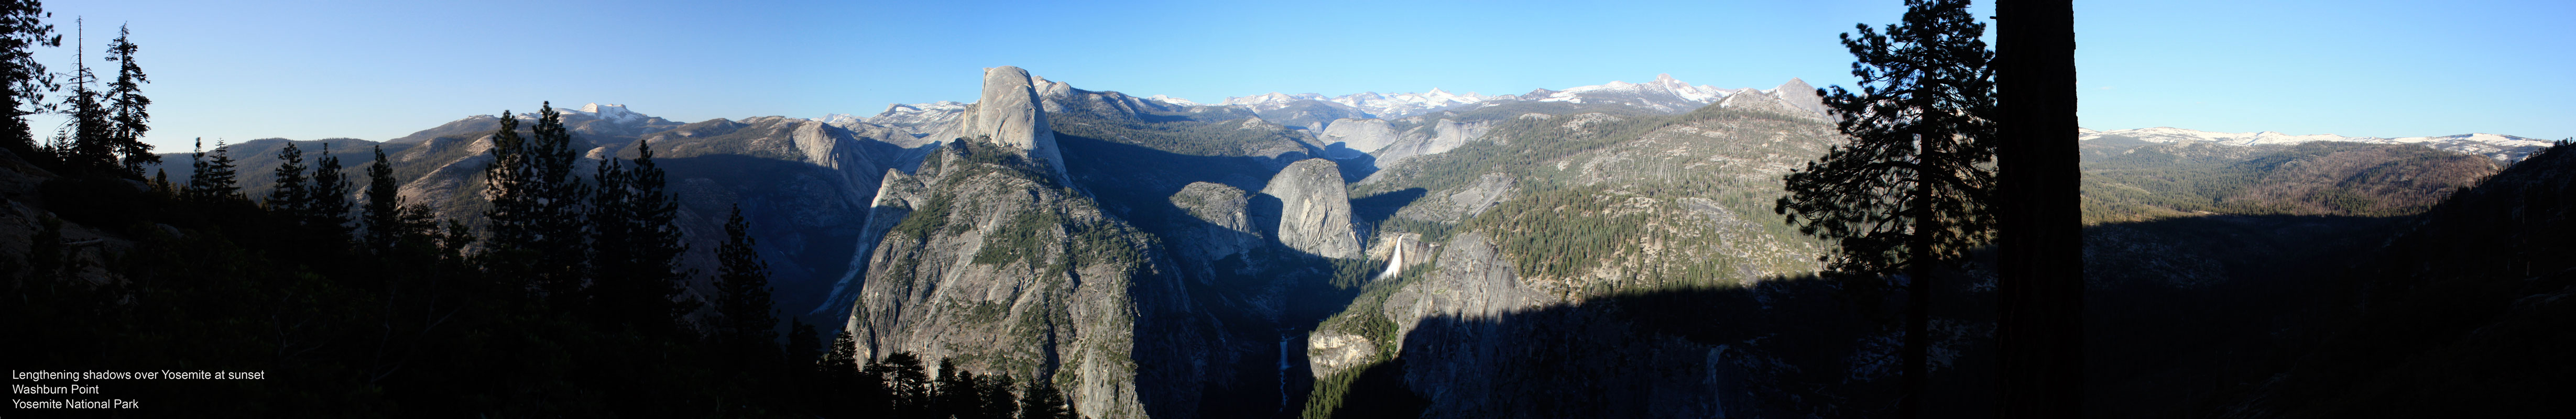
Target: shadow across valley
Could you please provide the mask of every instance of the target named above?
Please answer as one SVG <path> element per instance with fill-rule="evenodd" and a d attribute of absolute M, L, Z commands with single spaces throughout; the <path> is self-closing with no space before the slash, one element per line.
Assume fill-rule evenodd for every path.
<path fill-rule="evenodd" d="M 1361 367 L 1339 396 L 1334 415 L 1413 417 L 1425 412 L 1468 417 L 1664 417 L 1883 416 L 1892 412 L 1898 393 L 1901 292 L 1873 292 L 1864 278 L 1774 277 L 1747 287 L 1670 290 L 1615 295 L 1496 314 L 1433 313 L 1403 329 L 1397 361 Z M 2086 389 L 2089 416 L 2164 417 L 2204 413 L 2278 367 L 2276 357 L 2316 345 L 2332 304 L 2349 296 L 2351 285 L 2336 280 L 2401 224 L 2406 218 L 2224 215 L 2099 225 L 2087 228 Z M 1983 269 L 1944 274 L 1934 301 L 1934 373 L 1926 411 L 1934 417 L 1989 417 L 1994 410 L 1994 279 Z M 1992 266 L 1990 249 L 1976 253 L 1977 265 Z"/>
<path fill-rule="evenodd" d="M 756 247 L 770 269 L 776 308 L 810 325 L 840 325 L 847 314 L 846 308 L 823 312 L 811 311 L 830 297 L 835 284 L 854 266 L 852 258 L 866 258 L 856 250 L 870 210 L 863 201 L 870 196 L 850 197 L 839 184 L 840 171 L 807 163 L 732 154 L 715 154 L 689 157 L 656 159 L 683 211 L 679 226 L 693 244 L 683 256 L 689 266 L 717 267 L 714 249 L 724 238 L 723 222 L 733 205 L 739 205 L 759 242 Z M 875 183 L 858 192 L 874 192 Z"/>
<path fill-rule="evenodd" d="M 1359 370 L 1341 396 L 1333 417 L 1415 417 L 1427 411 L 1457 417 L 1861 417 L 1892 414 L 1897 388 L 1895 301 L 1872 298 L 1851 286 L 1862 278 L 1772 277 L 1749 286 L 1670 290 L 1616 295 L 1483 316 L 1469 313 L 1436 313 L 1421 318 L 1403 336 L 1397 359 Z M 1934 317 L 1939 322 L 1930 410 L 1938 417 L 1991 417 L 1993 380 L 1991 292 L 1979 291 L 1968 278 L 1951 278 L 1941 290 Z"/>
<path fill-rule="evenodd" d="M 1353 199 L 1351 203 L 1354 224 L 1364 226 L 1377 225 L 1392 217 L 1397 211 L 1421 198 L 1427 194 L 1427 189 L 1416 187 L 1381 193 Z"/>
<path fill-rule="evenodd" d="M 1287 164 L 1308 158 L 1308 152 L 1292 152 L 1273 157 L 1192 155 L 1060 132 L 1056 134 L 1072 181 L 1098 199 L 1101 207 L 1160 239 L 1160 259 L 1174 262 L 1183 272 L 1132 293 L 1143 296 L 1139 310 L 1148 316 L 1134 343 L 1139 377 L 1202 377 L 1205 381 L 1190 383 L 1139 381 L 1137 390 L 1148 414 L 1156 416 L 1253 417 L 1277 415 L 1291 407 L 1282 390 L 1304 384 L 1280 366 L 1290 358 L 1303 359 L 1302 341 L 1286 346 L 1288 331 L 1313 325 L 1314 319 L 1301 319 L 1295 306 L 1345 305 L 1356 290 L 1329 290 L 1330 263 L 1325 257 L 1288 250 L 1276 242 L 1281 200 L 1259 193 Z M 1245 232 L 1197 218 L 1171 199 L 1195 181 L 1229 186 L 1244 193 Z M 1180 333 L 1192 322 L 1217 326 L 1219 337 Z"/>
<path fill-rule="evenodd" d="M 2264 380 L 2273 357 L 2313 345 L 2332 315 L 2328 307 L 2348 295 L 2351 286 L 2343 280 L 2358 256 L 2371 254 L 2406 217 L 2270 216 L 2216 215 L 2097 225 L 2085 229 L 2087 286 L 2085 306 L 2086 414 L 2093 417 L 2175 417 L 2207 412 L 2211 404 L 2243 385 Z"/>

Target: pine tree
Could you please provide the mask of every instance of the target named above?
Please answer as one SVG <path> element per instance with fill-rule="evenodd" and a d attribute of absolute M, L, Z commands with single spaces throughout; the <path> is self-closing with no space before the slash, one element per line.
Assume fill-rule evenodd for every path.
<path fill-rule="evenodd" d="M 53 26 L 42 21 L 48 14 L 44 12 L 40 0 L 8 0 L 0 2 L 0 85 L 5 85 L 6 93 L 0 93 L 0 144 L 9 152 L 29 161 L 44 163 L 48 160 L 37 142 L 33 126 L 26 116 L 50 112 L 44 94 L 57 88 L 44 65 L 35 60 L 33 48 L 40 46 L 60 46 L 61 36 L 53 33 Z"/>
<path fill-rule="evenodd" d="M 783 387 L 796 391 L 809 411 L 819 414 L 834 410 L 833 402 L 821 402 L 826 399 L 813 396 L 822 395 L 840 396 L 842 392 L 834 390 L 846 382 L 842 377 L 820 369 L 824 347 L 812 325 L 790 318 L 786 351 L 786 362 L 780 366 L 784 374 L 789 380 Z"/>
<path fill-rule="evenodd" d="M 1079 415 L 1075 413 L 1061 392 L 1053 385 L 1044 380 L 1031 380 L 1022 394 L 1018 418 L 1023 419 L 1078 419 Z"/>
<path fill-rule="evenodd" d="M 590 241 L 590 263 L 598 279 L 589 289 L 596 314 L 603 323 L 629 323 L 644 319 L 662 317 L 661 313 L 646 317 L 647 302 L 642 282 L 648 278 L 638 278 L 641 269 L 632 253 L 634 241 L 632 235 L 634 219 L 631 209 L 631 189 L 627 182 L 629 178 L 619 159 L 612 157 L 598 163 L 593 178 L 597 184 L 589 204 L 589 219 L 593 224 Z M 658 293 L 651 298 L 662 298 Z"/>
<path fill-rule="evenodd" d="M 310 179 L 300 151 L 291 141 L 278 151 L 279 166 L 275 169 L 274 187 L 263 202 L 271 211 L 298 216 L 299 219 L 310 213 Z"/>
<path fill-rule="evenodd" d="M 888 370 L 882 363 L 870 362 L 862 370 L 857 360 L 854 337 L 848 331 L 838 331 L 829 349 L 818 364 L 822 378 L 827 384 L 821 387 L 834 399 L 845 399 L 847 405 L 839 409 L 825 409 L 825 411 L 840 413 L 845 417 L 884 416 L 892 413 L 895 398 L 890 394 L 886 380 Z"/>
<path fill-rule="evenodd" d="M 633 270 L 640 281 L 656 292 L 661 301 L 670 303 L 656 307 L 672 312 L 673 319 L 699 309 L 696 301 L 672 301 L 682 294 L 686 282 L 698 274 L 694 268 L 682 268 L 678 262 L 686 250 L 685 238 L 679 228 L 679 211 L 676 197 L 668 191 L 665 174 L 657 165 L 649 141 L 638 140 L 636 144 L 639 156 L 632 161 L 633 167 L 625 171 L 625 183 L 630 190 L 624 206 L 631 219 L 626 232 L 633 244 L 628 252 L 637 268 Z"/>
<path fill-rule="evenodd" d="M 216 149 L 210 154 L 202 149 L 202 138 L 196 140 L 198 148 L 192 155 L 192 170 L 191 182 L 185 194 L 191 199 L 201 202 L 215 202 L 225 200 L 238 199 L 240 191 L 236 179 L 235 163 L 229 156 L 228 147 L 219 139 Z"/>
<path fill-rule="evenodd" d="M 918 356 L 905 352 L 898 352 L 887 356 L 881 363 L 872 363 L 867 373 L 883 384 L 892 416 L 898 418 L 931 418 L 934 411 L 931 394 L 932 384 Z"/>
<path fill-rule="evenodd" d="M 374 148 L 374 160 L 367 170 L 369 183 L 365 193 L 367 202 L 363 216 L 368 237 L 367 242 L 378 254 L 389 254 L 399 239 L 417 227 L 402 221 L 399 185 L 394 176 L 394 169 L 379 145 Z"/>
<path fill-rule="evenodd" d="M 537 208 L 546 216 L 535 221 L 538 234 L 532 248 L 541 251 L 537 254 L 550 294 L 562 296 L 576 296 L 585 279 L 588 231 L 590 225 L 585 216 L 587 211 L 583 206 L 588 194 L 573 172 L 577 156 L 570 133 L 563 123 L 560 114 L 548 102 L 541 106 L 540 116 L 529 139 L 531 173 L 538 176 L 536 195 L 543 205 Z"/>
<path fill-rule="evenodd" d="M 599 186 L 592 190 L 589 218 L 592 223 L 591 264 L 597 274 L 591 290 L 600 313 L 613 323 L 638 319 L 664 319 L 670 326 L 679 326 L 682 316 L 698 308 L 696 301 L 674 301 L 681 296 L 687 279 L 696 275 L 694 270 L 681 268 L 676 262 L 686 248 L 677 228 L 677 203 L 664 189 L 662 172 L 653 163 L 649 144 L 638 142 L 639 156 L 631 169 L 614 157 L 601 162 L 594 176 Z"/>
<path fill-rule="evenodd" d="M 790 365 L 797 366 L 815 365 L 820 362 L 823 348 L 818 336 L 811 325 L 803 323 L 799 320 L 790 318 L 787 355 Z"/>
<path fill-rule="evenodd" d="M 500 117 L 500 127 L 493 133 L 495 158 L 486 168 L 486 184 L 492 207 L 486 213 L 490 234 L 487 254 L 497 256 L 491 265 L 500 277 L 516 279 L 547 297 L 549 302 L 560 309 L 570 309 L 580 302 L 587 252 L 580 184 L 571 175 L 572 156 L 558 114 L 548 105 L 540 115 L 534 134 L 524 139 L 518 135 L 516 117 L 505 111 Z"/>
<path fill-rule="evenodd" d="M 316 227 L 331 240 L 348 240 L 351 204 L 348 198 L 352 186 L 344 174 L 338 157 L 330 155 L 329 142 L 324 142 L 321 154 L 316 163 L 307 195 L 308 205 L 306 217 L 308 224 Z"/>
<path fill-rule="evenodd" d="M 530 171 L 528 146 L 517 130 L 518 120 L 506 109 L 498 118 L 499 128 L 491 134 L 494 159 L 485 166 L 486 187 L 491 207 L 485 214 L 488 225 L 488 239 L 497 252 L 527 249 L 535 240 L 537 218 L 544 216 L 540 209 L 543 205 L 536 193 L 538 178 Z"/>
<path fill-rule="evenodd" d="M 149 114 L 147 109 L 152 101 L 140 93 L 140 84 L 150 82 L 133 58 L 138 47 L 129 41 L 130 30 L 120 25 L 119 36 L 110 42 L 108 61 L 120 63 L 117 77 L 105 93 L 107 104 L 104 114 L 107 120 L 107 145 L 118 155 L 122 170 L 132 177 L 141 178 L 143 165 L 160 163 L 159 156 L 151 152 L 152 146 L 141 141 L 148 129 Z"/>
<path fill-rule="evenodd" d="M 1837 86 L 1823 93 L 1828 107 L 1841 117 L 1839 130 L 1855 139 L 1852 144 L 1835 146 L 1826 155 L 1785 177 L 1790 196 L 1779 199 L 1774 209 L 1806 234 L 1840 241 L 1838 252 L 1824 258 L 1837 271 L 1904 275 L 1908 297 L 1903 355 L 1905 396 L 1898 402 L 1899 417 L 1919 417 L 1928 385 L 1929 310 L 1934 264 L 1956 260 L 1989 238 L 1994 224 L 1992 197 L 1995 124 L 1986 119 L 1996 113 L 1990 64 L 1993 54 L 1980 39 L 1985 26 L 1967 11 L 1967 0 L 1911 0 L 1902 24 L 1888 25 L 1884 34 L 1858 24 L 1859 35 L 1844 34 L 1841 41 L 1856 58 L 1852 74 L 1862 81 L 1863 93 L 1856 95 Z"/>
<path fill-rule="evenodd" d="M 979 400 L 981 405 L 975 417 L 986 419 L 1012 419 L 1018 407 L 1018 399 L 1015 394 L 1017 384 L 1008 375 L 992 375 L 985 378 L 978 383 Z"/>
<path fill-rule="evenodd" d="M 768 285 L 768 269 L 757 253 L 754 239 L 748 235 L 748 224 L 737 205 L 733 209 L 725 226 L 728 239 L 717 251 L 721 268 L 716 286 L 718 291 L 715 306 L 720 322 L 718 333 L 726 345 L 733 347 L 743 356 L 762 356 L 769 352 L 761 349 L 774 347 L 776 319 L 772 314 L 772 291 Z"/>
<path fill-rule="evenodd" d="M 94 174 L 107 173 L 118 169 L 108 112 L 100 101 L 102 93 L 95 88 L 98 78 L 86 62 L 85 46 L 76 46 L 74 71 L 70 75 L 69 85 L 71 92 L 63 98 L 66 111 L 66 125 L 56 135 L 54 154 L 60 157 L 68 171 L 79 174 Z"/>
<path fill-rule="evenodd" d="M 940 360 L 934 392 L 935 417 L 950 418 L 973 418 L 983 405 L 980 401 L 979 380 L 976 374 L 956 367 L 950 359 L 944 358 Z"/>
<path fill-rule="evenodd" d="M 839 331 L 821 359 L 817 364 L 817 368 L 824 373 L 827 380 L 837 380 L 834 382 L 847 382 L 846 377 L 857 373 L 858 367 L 855 357 L 855 339 L 848 331 Z"/>

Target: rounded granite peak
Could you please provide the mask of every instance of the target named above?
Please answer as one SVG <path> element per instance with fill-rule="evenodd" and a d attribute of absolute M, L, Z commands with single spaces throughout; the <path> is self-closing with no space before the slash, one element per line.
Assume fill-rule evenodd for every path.
<path fill-rule="evenodd" d="M 971 113 L 958 120 L 964 138 L 984 137 L 995 143 L 1027 152 L 1032 159 L 1042 161 L 1060 178 L 1065 178 L 1064 162 L 1056 146 L 1052 130 L 1041 107 L 1042 102 L 1029 71 L 1013 66 L 998 66 L 984 69 L 982 92 Z"/>

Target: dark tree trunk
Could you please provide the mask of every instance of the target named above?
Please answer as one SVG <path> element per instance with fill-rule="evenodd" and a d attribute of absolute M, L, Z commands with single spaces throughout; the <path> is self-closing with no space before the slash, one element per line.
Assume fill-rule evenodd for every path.
<path fill-rule="evenodd" d="M 1997 82 L 2004 144 L 1998 149 L 1999 187 L 1999 296 L 2000 416 L 2007 418 L 2061 418 L 2082 416 L 2082 252 L 2078 163 L 2074 45 L 2070 0 L 1999 0 L 1997 7 Z"/>
<path fill-rule="evenodd" d="M 1932 189 L 1918 181 L 1912 194 L 1916 213 L 1905 267 L 1908 278 L 1906 328 L 1902 345 L 1903 395 L 1899 402 L 1899 418 L 1910 419 L 1922 417 L 1929 387 L 1928 351 L 1930 343 L 1928 327 L 1930 302 L 1932 291 L 1932 268 L 1935 264 L 1933 232 L 1949 228 L 1941 224 L 1932 210 L 1933 195 Z M 1928 157 L 1933 151 L 1931 141 L 1919 142 L 1917 153 Z"/>

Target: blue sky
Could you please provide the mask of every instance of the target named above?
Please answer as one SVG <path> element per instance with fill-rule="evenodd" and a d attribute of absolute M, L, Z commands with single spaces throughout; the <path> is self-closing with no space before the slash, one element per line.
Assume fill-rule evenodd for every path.
<path fill-rule="evenodd" d="M 1857 23 L 1884 24 L 1898 20 L 1902 1 L 1495 2 L 1313 1 L 1300 2 L 1145 1 L 1090 5 L 1062 2 L 609 2 L 599 1 L 315 2 L 47 1 L 61 32 L 72 33 L 72 17 L 86 17 L 93 61 L 119 23 L 131 24 L 155 104 L 151 141 L 165 152 L 184 151 L 191 137 L 237 141 L 269 137 L 390 139 L 472 114 L 533 110 L 539 101 L 622 103 L 639 112 L 684 121 L 768 115 L 874 114 L 889 104 L 973 99 L 982 66 L 1015 65 L 1080 88 L 1210 101 L 1275 91 L 1325 93 L 1447 91 L 1510 94 L 1671 74 L 1694 84 L 1767 89 L 1795 76 L 1816 85 L 1849 84 L 1849 57 L 1834 39 Z M 2417 2 L 2232 0 L 2228 1 L 2078 1 L 2083 126 L 2101 130 L 2169 126 L 2218 131 L 2272 131 L 2394 137 L 2485 132 L 2554 139 L 2576 135 L 2576 53 L 2576 1 L 2469 1 Z M 42 52 L 47 64 L 64 71 L 71 63 L 67 46 Z"/>

